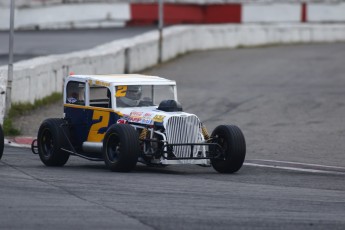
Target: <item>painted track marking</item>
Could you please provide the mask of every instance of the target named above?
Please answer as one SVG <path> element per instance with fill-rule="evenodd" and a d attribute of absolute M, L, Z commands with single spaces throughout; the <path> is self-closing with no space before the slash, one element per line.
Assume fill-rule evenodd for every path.
<path fill-rule="evenodd" d="M 288 161 L 269 160 L 261 159 L 250 159 L 253 161 L 271 162 L 276 163 L 280 163 L 291 164 L 307 166 L 312 166 L 326 168 L 338 169 L 342 169 L 345 170 L 345 167 L 331 166 L 316 164 L 304 163 Z"/>
<path fill-rule="evenodd" d="M 262 167 L 278 169 L 289 170 L 302 172 L 317 173 L 332 174 L 345 175 L 345 168 L 343 167 L 331 166 L 315 164 L 304 163 L 287 161 L 277 161 L 273 160 L 257 159 L 253 159 L 251 160 L 247 160 L 250 162 L 245 162 L 244 165 L 258 167 Z M 308 168 L 300 167 L 287 166 L 277 165 L 266 164 L 254 163 L 251 162 L 255 162 L 255 161 L 267 163 L 276 163 L 290 165 L 298 165 L 308 167 L 318 167 L 323 169 Z M 338 171 L 329 170 L 326 169 L 333 169 L 337 170 Z"/>

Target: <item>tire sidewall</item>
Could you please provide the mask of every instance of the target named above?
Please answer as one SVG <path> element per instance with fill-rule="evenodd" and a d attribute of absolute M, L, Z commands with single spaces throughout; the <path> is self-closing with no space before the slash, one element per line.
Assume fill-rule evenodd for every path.
<path fill-rule="evenodd" d="M 67 161 L 69 157 L 69 154 L 61 150 L 61 149 L 65 144 L 64 142 L 66 141 L 61 129 L 62 128 L 58 126 L 66 122 L 62 119 L 46 119 L 41 125 L 39 129 L 37 141 L 39 156 L 41 160 L 45 165 L 50 166 L 63 166 Z M 45 154 L 43 137 L 49 132 L 51 136 L 53 145 L 52 152 L 52 153 L 47 156 Z"/>
<path fill-rule="evenodd" d="M 104 148 L 105 148 L 103 152 L 104 155 L 103 156 L 105 160 L 106 165 L 109 167 L 115 167 L 118 163 L 121 158 L 121 153 L 117 156 L 117 160 L 116 161 L 109 159 L 109 156 L 106 148 L 108 148 L 110 144 L 112 144 L 110 139 L 114 136 L 119 139 L 119 143 L 120 142 L 122 141 L 118 134 L 116 129 L 112 128 L 110 128 L 107 132 L 104 138 L 103 147 Z"/>
<path fill-rule="evenodd" d="M 232 125 L 219 125 L 212 133 L 212 137 L 217 137 L 215 136 L 221 137 L 226 144 L 226 148 L 224 152 L 225 155 L 223 160 L 217 159 L 212 159 L 211 162 L 212 165 L 215 170 L 222 173 L 232 173 L 238 171 L 242 167 L 245 157 L 246 151 L 246 147 L 245 140 L 243 134 L 240 129 L 236 126 Z"/>
<path fill-rule="evenodd" d="M 134 169 L 136 165 L 138 159 L 139 153 L 139 138 L 137 133 L 135 129 L 131 126 L 127 124 L 115 124 L 110 127 L 107 132 L 104 138 L 103 143 L 103 157 L 106 165 L 111 171 L 124 172 L 128 172 Z M 117 138 L 119 149 L 120 147 L 117 157 L 116 161 L 109 160 L 108 149 L 110 144 L 111 138 L 115 136 Z"/>

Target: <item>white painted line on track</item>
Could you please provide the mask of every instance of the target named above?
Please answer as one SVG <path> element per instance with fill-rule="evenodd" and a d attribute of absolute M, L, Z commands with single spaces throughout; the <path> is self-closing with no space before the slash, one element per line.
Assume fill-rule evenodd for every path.
<path fill-rule="evenodd" d="M 345 175 L 345 172 L 331 171 L 324 170 L 312 169 L 299 168 L 293 167 L 282 166 L 268 165 L 252 163 L 244 163 L 244 165 L 251 166 L 260 167 L 271 168 L 278 169 L 289 170 L 302 172 L 317 173 L 332 174 L 336 174 Z"/>
<path fill-rule="evenodd" d="M 299 162 L 285 161 L 272 160 L 258 159 L 251 159 L 249 160 L 254 161 L 269 162 L 276 163 L 293 164 L 297 165 L 308 166 L 312 166 L 326 168 L 337 169 L 341 169 L 345 170 L 345 167 L 331 166 L 317 164 L 303 163 Z"/>

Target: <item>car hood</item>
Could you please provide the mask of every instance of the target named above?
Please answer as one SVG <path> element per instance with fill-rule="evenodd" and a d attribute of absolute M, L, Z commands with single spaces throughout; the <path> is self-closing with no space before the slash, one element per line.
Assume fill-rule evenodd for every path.
<path fill-rule="evenodd" d="M 119 108 L 118 110 L 122 115 L 122 119 L 124 119 L 130 122 L 132 122 L 145 125 L 152 125 L 156 122 L 161 123 L 165 126 L 170 117 L 180 117 L 197 116 L 195 115 L 190 113 L 182 112 L 167 112 L 160 110 L 158 110 L 156 106 L 154 107 L 143 107 L 123 108 Z"/>

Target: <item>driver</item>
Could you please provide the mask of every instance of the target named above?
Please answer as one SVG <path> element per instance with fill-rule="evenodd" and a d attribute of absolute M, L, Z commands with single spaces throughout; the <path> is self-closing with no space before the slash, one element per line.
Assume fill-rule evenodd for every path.
<path fill-rule="evenodd" d="M 117 106 L 120 107 L 135 107 L 139 105 L 142 94 L 142 87 L 138 85 L 130 85 L 128 86 L 124 96 L 120 97 L 117 97 Z"/>

